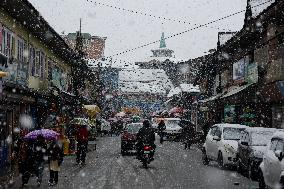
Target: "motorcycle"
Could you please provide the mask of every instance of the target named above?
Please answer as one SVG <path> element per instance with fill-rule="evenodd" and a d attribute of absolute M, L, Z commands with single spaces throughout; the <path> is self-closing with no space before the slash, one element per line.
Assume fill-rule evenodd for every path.
<path fill-rule="evenodd" d="M 140 158 L 139 158 L 143 165 L 143 167 L 147 169 L 148 168 L 148 164 L 151 164 L 149 163 L 155 159 L 153 158 L 155 149 L 150 145 L 146 144 L 145 145 L 144 143 L 143 148 L 140 154 Z"/>

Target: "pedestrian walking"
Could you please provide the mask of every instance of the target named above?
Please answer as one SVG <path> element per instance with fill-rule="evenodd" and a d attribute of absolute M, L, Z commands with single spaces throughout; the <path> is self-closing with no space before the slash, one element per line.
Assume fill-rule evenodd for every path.
<path fill-rule="evenodd" d="M 81 125 L 78 131 L 77 136 L 77 155 L 76 160 L 77 164 L 81 164 L 80 163 L 84 165 L 85 163 L 86 156 L 88 144 L 88 130 L 86 125 Z"/>
<path fill-rule="evenodd" d="M 182 133 L 183 135 L 183 142 L 185 146 L 184 145 L 184 149 L 190 149 L 191 145 L 193 142 L 195 138 L 195 132 L 194 125 L 191 123 L 187 124 L 183 127 Z"/>
<path fill-rule="evenodd" d="M 19 172 L 22 176 L 22 187 L 27 186 L 25 185 L 29 183 L 28 182 L 31 176 L 34 172 L 34 154 L 33 145 L 32 141 L 22 141 L 19 148 L 19 158 L 18 162 Z"/>
<path fill-rule="evenodd" d="M 37 178 L 37 185 L 40 186 L 42 181 L 43 172 L 44 168 L 44 163 L 46 159 L 47 161 L 47 145 L 45 141 L 45 139 L 42 135 L 38 135 L 34 146 L 34 150 L 35 164 L 35 174 Z"/>
<path fill-rule="evenodd" d="M 48 183 L 50 187 L 51 186 L 57 185 L 58 181 L 58 174 L 60 170 L 60 167 L 63 161 L 64 154 L 63 152 L 63 148 L 55 141 L 53 141 L 48 149 L 48 162 L 49 164 L 50 178 Z"/>
<path fill-rule="evenodd" d="M 158 131 L 160 138 L 160 143 L 162 144 L 164 140 L 164 132 L 166 128 L 166 126 L 164 120 L 161 120 L 158 125 Z"/>
<path fill-rule="evenodd" d="M 203 142 L 205 142 L 207 135 L 211 125 L 209 121 L 207 120 L 203 126 L 202 130 L 203 128 Z"/>

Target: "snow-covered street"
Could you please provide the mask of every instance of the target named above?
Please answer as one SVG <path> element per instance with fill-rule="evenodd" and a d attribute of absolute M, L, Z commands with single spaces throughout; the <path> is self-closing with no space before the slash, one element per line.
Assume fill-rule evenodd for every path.
<path fill-rule="evenodd" d="M 74 156 L 65 157 L 59 177 L 59 182 L 56 188 L 71 188 L 75 189 L 79 188 L 90 189 L 94 188 L 99 189 L 148 189 L 155 189 L 159 188 L 164 189 L 186 189 L 190 188 L 197 189 L 209 188 L 220 189 L 234 188 L 246 189 L 257 188 L 257 183 L 253 182 L 231 170 L 225 169 L 221 170 L 215 163 L 210 163 L 209 167 L 203 165 L 201 159 L 201 151 L 195 146 L 190 150 L 184 150 L 181 143 L 167 141 L 161 146 L 156 140 L 157 148 L 155 156 L 155 161 L 152 162 L 147 170 L 143 168 L 140 162 L 136 160 L 134 155 L 121 156 L 120 151 L 120 137 L 102 137 L 97 142 L 97 151 L 90 151 L 87 156 L 87 164 L 83 167 L 76 165 Z M 46 169 L 44 177 L 44 181 L 41 188 L 48 188 L 48 172 Z M 35 178 L 33 177 L 26 188 L 36 188 Z M 13 186 L 13 188 L 19 188 L 20 182 Z M 91 142 L 90 146 L 91 150 L 94 146 Z"/>

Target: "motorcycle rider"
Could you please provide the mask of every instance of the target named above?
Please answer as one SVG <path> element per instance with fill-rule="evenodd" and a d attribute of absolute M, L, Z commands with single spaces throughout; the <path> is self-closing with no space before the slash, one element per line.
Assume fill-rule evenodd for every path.
<path fill-rule="evenodd" d="M 144 120 L 143 123 L 143 127 L 138 131 L 137 136 L 137 155 L 137 156 L 139 160 L 143 151 L 144 144 L 146 144 L 150 145 L 154 150 L 156 146 L 154 143 L 155 141 L 155 132 L 150 123 L 149 120 Z"/>

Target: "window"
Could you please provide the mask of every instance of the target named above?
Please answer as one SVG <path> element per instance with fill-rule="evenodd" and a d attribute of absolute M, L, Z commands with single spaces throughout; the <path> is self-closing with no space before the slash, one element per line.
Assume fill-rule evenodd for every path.
<path fill-rule="evenodd" d="M 26 44 L 24 40 L 20 38 L 18 38 L 17 44 L 18 42 L 17 51 L 17 58 L 21 63 L 25 63 L 26 61 L 25 53 L 24 53 L 26 49 Z"/>
<path fill-rule="evenodd" d="M 53 64 L 51 60 L 48 60 L 48 80 L 51 81 L 52 81 L 52 68 Z"/>
<path fill-rule="evenodd" d="M 243 131 L 244 132 L 240 132 L 242 133 L 241 137 L 241 141 L 244 142 L 249 142 L 249 134 L 247 132 Z"/>
<path fill-rule="evenodd" d="M 40 52 L 39 65 L 40 71 L 39 69 L 39 74 L 40 78 L 44 79 L 45 77 L 45 54 L 42 52 Z"/>
<path fill-rule="evenodd" d="M 35 55 L 36 57 L 35 53 L 35 49 L 31 46 L 30 47 L 29 60 L 30 66 L 31 76 L 35 76 L 36 65 L 35 62 Z"/>
<path fill-rule="evenodd" d="M 275 151 L 280 150 L 282 153 L 283 151 L 283 146 L 284 148 L 283 140 L 278 140 L 275 150 Z"/>
<path fill-rule="evenodd" d="M 213 127 L 210 132 L 211 137 L 212 136 L 216 136 L 215 135 L 217 128 L 218 127 Z"/>
<path fill-rule="evenodd" d="M 220 128 L 218 126 L 216 129 L 215 136 L 219 136 L 217 137 L 221 138 L 222 133 Z"/>
<path fill-rule="evenodd" d="M 2 53 L 8 57 L 9 58 L 13 57 L 13 56 L 15 52 L 15 39 L 13 33 L 9 30 L 7 28 L 3 27 L 2 32 Z"/>
<path fill-rule="evenodd" d="M 277 142 L 278 144 L 278 139 L 275 139 L 275 138 L 271 140 L 271 143 L 270 150 L 275 151 L 276 150 Z"/>

